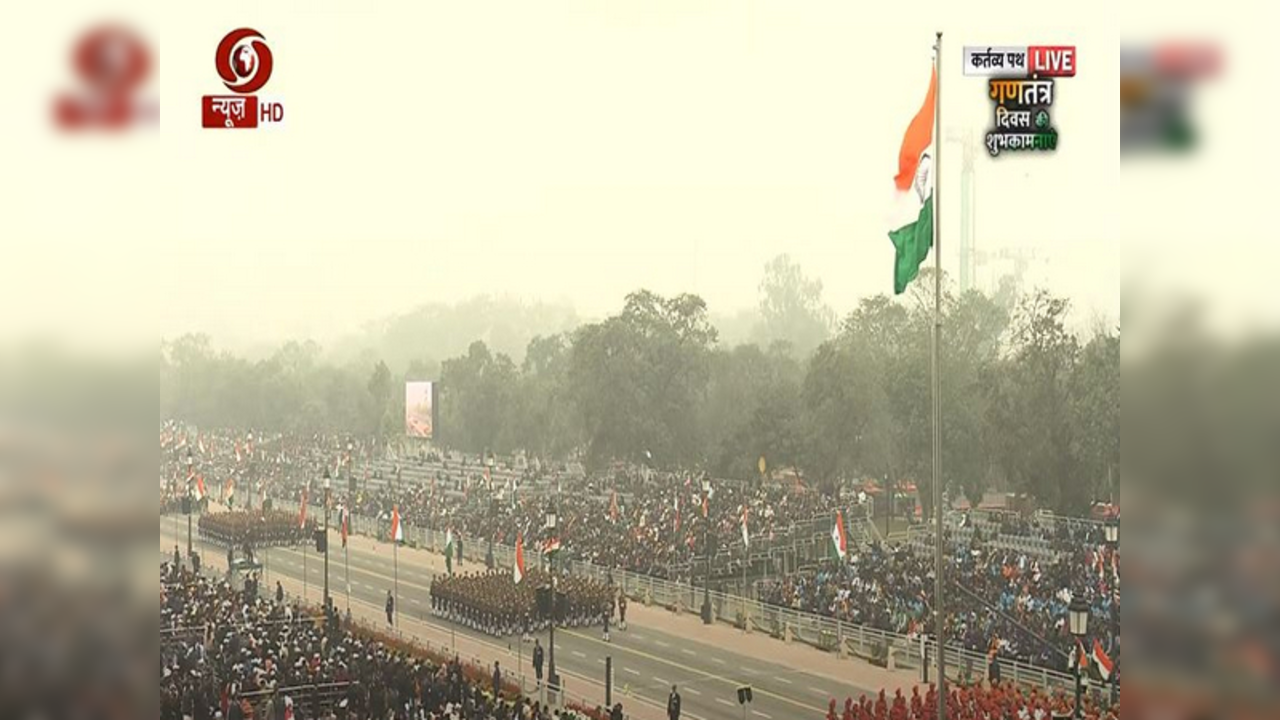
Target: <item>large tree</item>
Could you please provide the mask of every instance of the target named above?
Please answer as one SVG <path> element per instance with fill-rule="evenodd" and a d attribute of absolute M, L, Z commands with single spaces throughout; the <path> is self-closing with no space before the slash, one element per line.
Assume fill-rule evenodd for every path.
<path fill-rule="evenodd" d="M 628 295 L 622 312 L 599 323 L 582 326 L 575 335 L 568 375 L 591 463 L 598 464 L 614 459 L 640 460 L 651 455 L 662 465 L 671 466 L 694 464 L 701 458 L 700 434 L 695 413 L 704 397 L 709 375 L 708 358 L 717 336 L 707 317 L 705 302 L 699 297 L 685 294 L 666 299 L 645 289 Z"/>
<path fill-rule="evenodd" d="M 761 322 L 756 334 L 761 345 L 766 347 L 777 341 L 787 342 L 798 357 L 808 357 L 831 333 L 834 315 L 823 299 L 822 281 L 805 276 L 801 267 L 784 253 L 766 264 L 764 277 L 759 286 L 760 295 L 759 308 Z"/>

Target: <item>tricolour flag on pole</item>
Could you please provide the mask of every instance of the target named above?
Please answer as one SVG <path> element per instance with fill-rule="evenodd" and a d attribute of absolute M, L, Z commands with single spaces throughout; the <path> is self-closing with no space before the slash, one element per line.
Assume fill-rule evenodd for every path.
<path fill-rule="evenodd" d="M 843 561 L 847 554 L 847 541 L 845 528 L 842 513 L 838 509 L 835 522 L 831 533 L 833 552 L 839 559 Z"/>
<path fill-rule="evenodd" d="M 544 555 L 551 555 L 557 552 L 562 548 L 558 538 L 551 538 L 546 541 L 544 545 Z"/>
<path fill-rule="evenodd" d="M 1089 654 L 1085 649 L 1083 644 L 1078 638 L 1076 641 L 1078 652 L 1078 662 L 1079 668 L 1082 674 L 1087 674 L 1090 663 L 1089 658 Z"/>
<path fill-rule="evenodd" d="M 453 558 L 455 552 L 454 547 L 454 536 L 451 528 L 446 531 L 446 542 L 444 551 L 447 573 L 451 575 Z"/>
<path fill-rule="evenodd" d="M 514 581 L 517 585 L 522 581 L 525 574 L 525 567 L 523 547 L 523 538 L 522 533 L 518 535 L 515 547 L 515 560 L 513 570 Z"/>
<path fill-rule="evenodd" d="M 935 68 L 924 102 L 911 121 L 903 138 L 899 153 L 898 172 L 894 179 L 899 202 L 902 206 L 903 217 L 895 218 L 889 235 L 895 248 L 894 285 L 895 294 L 901 294 L 917 275 L 933 244 L 933 190 L 932 155 L 937 79 Z"/>
<path fill-rule="evenodd" d="M 741 530 L 744 546 L 749 547 L 749 536 L 747 520 L 748 516 L 748 508 L 744 505 L 742 512 L 741 526 Z"/>
<path fill-rule="evenodd" d="M 206 488 L 202 475 L 197 477 L 195 488 L 195 496 L 197 501 L 202 501 L 206 496 Z"/>
<path fill-rule="evenodd" d="M 1095 638 L 1093 649 L 1093 659 L 1099 670 L 1102 678 L 1104 681 L 1109 679 L 1114 669 L 1114 663 L 1106 653 L 1099 639 Z"/>
<path fill-rule="evenodd" d="M 391 529 L 390 536 L 393 542 L 398 543 L 403 541 L 403 531 L 398 510 L 398 505 L 394 505 L 391 520 Z"/>

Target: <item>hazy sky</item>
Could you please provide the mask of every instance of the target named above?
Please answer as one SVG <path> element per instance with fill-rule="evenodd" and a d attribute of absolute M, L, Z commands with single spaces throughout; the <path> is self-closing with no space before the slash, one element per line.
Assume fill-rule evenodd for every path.
<path fill-rule="evenodd" d="M 7 51 L 23 55 L 33 71 L 12 80 L 30 113 L 0 113 L 0 148 L 10 168 L 0 233 L 21 262 L 5 267 L 0 298 L 23 311 L 4 317 L 5 332 L 59 322 L 86 334 L 148 338 L 197 328 L 234 342 L 310 333 L 323 336 L 426 302 L 454 301 L 484 292 L 571 302 L 586 316 L 611 312 L 632 289 L 699 293 L 720 313 L 755 304 L 763 263 L 785 251 L 823 280 L 829 303 L 842 315 L 861 297 L 891 290 L 892 247 L 887 237 L 896 155 L 903 131 L 927 90 L 934 30 L 944 29 L 943 126 L 985 132 L 992 114 L 983 79 L 960 75 L 963 45 L 1074 44 L 1080 73 L 1058 83 L 1054 120 L 1062 139 L 1057 154 L 976 158 L 978 249 L 1028 248 L 1039 255 L 1031 277 L 1072 298 L 1083 313 L 1117 314 L 1124 249 L 1149 236 L 1193 248 L 1207 227 L 1178 225 L 1187 235 L 1171 239 L 1135 218 L 1119 218 L 1133 202 L 1166 203 L 1178 186 L 1162 168 L 1122 186 L 1117 157 L 1117 39 L 1103 3 L 1072 5 L 1071 12 L 938 0 L 872 5 L 844 0 L 802 1 L 491 2 L 347 1 L 172 3 L 140 0 L 119 10 L 153 39 L 161 61 L 152 92 L 161 106 L 161 131 L 119 142 L 54 140 L 47 128 L 47 94 L 73 82 L 65 67 L 73 18 L 102 18 L 101 3 L 72 2 L 70 11 L 41 13 Z M 285 127 L 239 132 L 200 129 L 200 96 L 221 91 L 212 60 L 221 35 L 243 24 L 262 31 L 275 54 L 275 72 L 263 93 L 285 103 Z M 942 147 L 943 263 L 957 273 L 959 145 Z"/>

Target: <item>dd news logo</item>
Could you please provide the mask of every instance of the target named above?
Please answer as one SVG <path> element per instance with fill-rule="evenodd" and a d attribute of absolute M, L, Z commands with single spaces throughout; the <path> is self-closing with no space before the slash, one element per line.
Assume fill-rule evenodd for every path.
<path fill-rule="evenodd" d="M 256 94 L 270 79 L 273 67 L 273 56 L 262 35 L 251 28 L 240 28 L 226 35 L 218 45 L 215 62 L 217 71 L 227 89 L 237 94 L 203 96 L 202 123 L 204 128 L 258 128 L 260 123 L 267 125 L 282 123 L 284 113 L 283 105 L 277 101 L 259 98 Z"/>

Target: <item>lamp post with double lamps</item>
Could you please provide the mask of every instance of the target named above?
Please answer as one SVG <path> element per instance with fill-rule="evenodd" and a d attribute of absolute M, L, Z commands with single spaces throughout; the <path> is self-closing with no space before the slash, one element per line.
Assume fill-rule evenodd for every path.
<path fill-rule="evenodd" d="M 1110 602 L 1111 637 L 1113 641 L 1111 652 L 1114 659 L 1120 633 L 1119 602 L 1119 593 L 1113 577 L 1112 595 Z M 1115 555 L 1118 550 L 1119 522 L 1117 518 L 1111 518 L 1106 523 L 1104 527 L 1106 543 L 1113 555 L 1113 562 L 1119 562 Z M 1118 674 L 1114 668 L 1110 673 L 1110 698 L 1112 706 L 1116 705 L 1119 689 L 1119 679 Z"/>
<path fill-rule="evenodd" d="M 1083 647 L 1083 640 L 1087 633 L 1090 612 L 1090 608 L 1082 593 L 1074 593 L 1068 608 L 1068 618 L 1070 634 L 1078 641 L 1077 649 Z M 1078 720 L 1083 717 L 1082 710 L 1082 700 L 1084 685 L 1084 676 L 1079 657 L 1072 654 L 1075 680 L 1075 706 L 1073 716 Z"/>
<path fill-rule="evenodd" d="M 550 583 L 550 623 L 548 656 L 549 664 L 548 687 L 555 691 L 559 690 L 559 680 L 556 669 L 555 654 L 555 633 L 557 617 L 557 596 L 555 566 L 555 553 L 550 553 L 548 558 Z M 550 505 L 547 510 L 545 518 L 545 527 L 548 533 L 548 540 L 556 540 L 557 524 L 557 511 L 555 505 Z"/>

